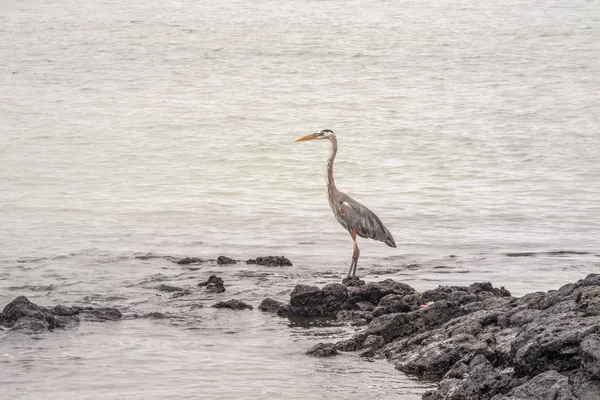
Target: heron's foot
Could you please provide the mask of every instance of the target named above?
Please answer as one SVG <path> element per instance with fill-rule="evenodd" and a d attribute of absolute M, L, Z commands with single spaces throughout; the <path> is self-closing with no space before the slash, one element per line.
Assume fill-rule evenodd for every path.
<path fill-rule="evenodd" d="M 352 286 L 362 286 L 367 285 L 365 281 L 356 276 L 348 276 L 342 280 L 342 284 L 349 287 Z"/>

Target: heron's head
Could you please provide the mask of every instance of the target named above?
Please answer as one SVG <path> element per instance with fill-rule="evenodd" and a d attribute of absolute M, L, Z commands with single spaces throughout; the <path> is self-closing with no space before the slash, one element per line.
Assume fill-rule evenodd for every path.
<path fill-rule="evenodd" d="M 328 129 L 323 129 L 318 132 L 310 134 L 306 136 L 296 139 L 295 142 L 299 142 L 304 141 L 316 139 L 328 139 L 333 136 L 334 136 L 334 132 Z"/>

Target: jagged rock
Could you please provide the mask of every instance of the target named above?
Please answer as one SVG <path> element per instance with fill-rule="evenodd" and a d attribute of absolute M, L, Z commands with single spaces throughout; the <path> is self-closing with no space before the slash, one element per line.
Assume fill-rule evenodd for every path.
<path fill-rule="evenodd" d="M 600 335 L 593 333 L 588 336 L 581 342 L 580 349 L 580 355 L 582 359 L 584 369 L 591 375 L 596 378 L 600 378 Z"/>
<path fill-rule="evenodd" d="M 147 313 L 141 316 L 139 316 L 139 318 L 158 319 L 164 319 L 169 318 L 169 316 L 163 313 L 157 312 L 149 312 L 151 313 Z"/>
<path fill-rule="evenodd" d="M 96 308 L 90 307 L 83 307 L 79 315 L 85 320 L 95 322 L 116 321 L 122 318 L 122 314 L 119 310 L 115 308 L 105 307 Z"/>
<path fill-rule="evenodd" d="M 236 264 L 237 262 L 237 261 L 228 257 L 224 256 L 219 256 L 217 259 L 217 264 L 221 265 L 232 264 Z"/>
<path fill-rule="evenodd" d="M 195 264 L 199 264 L 204 262 L 206 261 L 202 259 L 197 257 L 185 257 L 175 262 L 178 264 L 182 265 Z"/>
<path fill-rule="evenodd" d="M 281 267 L 286 266 L 293 266 L 290 260 L 283 256 L 267 256 L 265 257 L 258 257 L 254 259 L 250 259 L 246 261 L 246 264 L 255 264 L 265 266 L 277 266 Z"/>
<path fill-rule="evenodd" d="M 386 296 L 392 294 L 404 296 L 405 295 L 415 293 L 415 290 L 411 287 L 403 283 L 394 281 L 389 279 L 379 282 L 372 282 L 368 283 L 363 286 L 351 287 L 349 290 L 349 300 L 354 303 L 361 301 L 367 301 L 377 305 L 381 299 Z"/>
<path fill-rule="evenodd" d="M 208 279 L 207 281 L 198 284 L 199 287 L 205 287 L 206 290 L 209 291 L 217 293 L 221 293 L 225 291 L 224 282 L 222 278 L 218 277 L 215 275 L 211 275 Z"/>
<path fill-rule="evenodd" d="M 69 307 L 62 305 L 58 305 L 54 307 L 53 307 L 51 311 L 51 313 L 57 316 L 74 316 L 79 314 L 82 310 L 82 308 L 77 306 Z"/>
<path fill-rule="evenodd" d="M 225 308 L 231 309 L 234 310 L 247 310 L 245 309 L 252 310 L 253 306 L 239 300 L 234 299 L 223 302 L 219 302 L 211 306 L 211 307 L 220 309 Z"/>
<path fill-rule="evenodd" d="M 178 287 L 173 286 L 165 284 L 162 284 L 156 287 L 156 289 L 160 291 L 167 292 L 180 292 L 185 290 L 185 289 Z"/>
<path fill-rule="evenodd" d="M 394 339 L 412 335 L 441 326 L 444 323 L 465 313 L 458 304 L 451 302 L 442 300 L 426 308 L 406 313 L 396 313 L 383 315 L 373 319 L 367 328 L 366 333 L 379 335 L 383 337 L 387 343 Z"/>
<path fill-rule="evenodd" d="M 1 324 L 7 327 L 17 330 L 25 330 L 35 332 L 52 330 L 61 326 L 59 320 L 46 308 L 35 304 L 31 302 L 24 296 L 19 296 L 3 308 Z"/>
<path fill-rule="evenodd" d="M 529 381 L 519 386 L 514 388 L 506 395 L 495 395 L 492 400 L 548 400 L 574 400 L 578 399 L 573 394 L 567 377 L 553 370 L 538 375 Z"/>
<path fill-rule="evenodd" d="M 188 295 L 192 293 L 191 291 L 187 289 L 182 289 L 184 290 L 178 291 L 176 292 L 171 295 L 170 298 L 173 299 Z"/>
<path fill-rule="evenodd" d="M 342 310 L 336 313 L 336 319 L 340 322 L 349 324 L 353 326 L 363 326 L 368 324 L 373 318 L 373 314 L 369 311 L 353 310 Z"/>
<path fill-rule="evenodd" d="M 366 285 L 366 282 L 358 277 L 348 277 L 350 276 L 343 278 L 342 283 L 343 284 L 348 287 L 357 287 Z"/>
<path fill-rule="evenodd" d="M 321 289 L 315 286 L 297 285 L 292 292 L 290 296 L 290 305 L 281 308 L 278 312 L 279 315 L 294 315 L 311 317 L 320 316 L 335 316 L 338 311 L 349 308 L 348 297 L 348 289 L 343 285 L 334 283 L 325 286 Z"/>
<path fill-rule="evenodd" d="M 320 358 L 337 356 L 335 355 L 339 354 L 334 344 L 329 344 L 319 343 L 307 351 L 306 355 L 309 355 Z"/>
<path fill-rule="evenodd" d="M 352 338 L 330 345 L 315 346 L 314 352 L 330 349 L 360 352 L 360 356 L 384 356 L 400 370 L 413 375 L 441 380 L 437 389 L 422 395 L 425 400 L 511 400 L 531 399 L 592 400 L 600 399 L 600 275 L 593 274 L 580 281 L 546 292 L 533 293 L 514 299 L 506 289 L 493 287 L 489 282 L 478 282 L 468 286 L 442 286 L 419 294 L 407 285 L 389 280 L 361 285 L 356 279 L 348 280 L 345 285 L 328 285 L 320 289 L 314 286 L 298 285 L 292 293 L 290 304 L 281 306 L 278 315 L 336 316 L 339 321 L 354 324 L 368 323 L 367 327 Z"/>
<path fill-rule="evenodd" d="M 262 301 L 258 307 L 259 310 L 264 312 L 268 312 L 277 313 L 281 308 L 285 306 L 285 304 L 279 301 L 275 300 L 271 298 L 267 298 Z"/>
<path fill-rule="evenodd" d="M 389 294 L 381 298 L 376 308 L 372 311 L 374 316 L 378 316 L 391 313 L 415 311 L 420 308 L 420 300 L 417 294 L 400 295 L 398 294 Z"/>
<path fill-rule="evenodd" d="M 82 319 L 88 321 L 96 322 L 113 321 L 120 319 L 122 315 L 118 309 L 114 308 L 105 308 L 83 307 L 76 306 L 70 307 L 60 305 L 54 306 L 51 310 L 35 304 L 31 302 L 24 296 L 20 296 L 16 298 L 4 308 L 0 324 L 15 330 L 24 330 L 33 332 L 48 331 L 58 328 L 63 328 L 75 325 Z"/>

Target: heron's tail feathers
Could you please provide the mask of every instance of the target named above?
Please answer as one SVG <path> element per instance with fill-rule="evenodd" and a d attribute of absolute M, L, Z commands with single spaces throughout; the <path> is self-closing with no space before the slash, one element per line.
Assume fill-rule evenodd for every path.
<path fill-rule="evenodd" d="M 388 230 L 388 235 L 385 240 L 384 243 L 391 247 L 396 248 L 396 244 L 394 239 L 389 231 Z"/>

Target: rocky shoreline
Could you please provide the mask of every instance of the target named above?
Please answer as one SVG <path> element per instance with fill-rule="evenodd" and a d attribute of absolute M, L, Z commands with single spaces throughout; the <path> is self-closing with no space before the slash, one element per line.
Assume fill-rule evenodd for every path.
<path fill-rule="evenodd" d="M 585 400 L 600 399 L 600 275 L 592 274 L 581 280 L 547 292 L 536 292 L 515 299 L 505 288 L 496 288 L 488 282 L 473 283 L 469 286 L 443 286 L 420 293 L 408 285 L 390 279 L 368 283 L 358 279 L 352 279 L 319 287 L 299 284 L 292 290 L 288 304 L 268 297 L 257 308 L 263 312 L 274 313 L 283 318 L 329 318 L 339 324 L 354 326 L 357 331 L 352 338 L 334 343 L 319 343 L 306 353 L 316 357 L 331 357 L 344 352 L 356 352 L 362 357 L 386 359 L 402 372 L 420 378 L 439 382 L 437 389 L 424 393 L 423 400 L 516 400 L 524 399 Z M 74 327 L 82 321 L 102 322 L 117 321 L 123 317 L 119 309 L 106 307 L 55 306 L 48 308 L 37 305 L 20 295 L 7 305 L 0 314 L 0 329 L 35 332 Z M 217 294 L 226 291 L 223 279 L 213 275 L 194 289 Z M 254 307 L 236 299 L 215 303 L 212 307 L 251 312 Z M 260 257 L 247 263 L 282 267 L 292 263 L 283 257 Z M 156 287 L 159 292 L 172 293 L 171 298 L 191 295 L 195 290 L 162 284 Z M 181 265 L 206 262 L 195 257 L 174 261 Z M 218 265 L 226 265 L 237 261 L 223 257 Z"/>
<path fill-rule="evenodd" d="M 274 312 L 281 316 L 332 317 L 362 327 L 352 339 L 333 343 L 320 343 L 308 351 L 309 356 L 330 357 L 342 352 L 359 352 L 362 357 L 384 357 L 402 372 L 422 378 L 440 380 L 437 389 L 423 394 L 423 400 L 549 400 L 587 400 L 600 399 L 600 275 L 592 274 L 582 280 L 545 293 L 540 291 L 516 299 L 504 288 L 495 288 L 487 282 L 463 286 L 445 286 L 419 293 L 409 286 L 392 280 L 370 283 L 350 281 L 345 284 L 330 284 L 323 287 L 296 285 L 288 304 L 266 298 L 258 308 L 263 311 Z"/>

